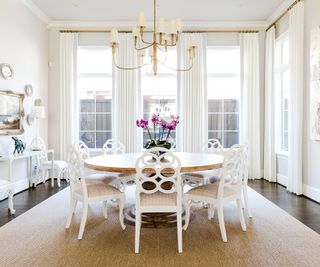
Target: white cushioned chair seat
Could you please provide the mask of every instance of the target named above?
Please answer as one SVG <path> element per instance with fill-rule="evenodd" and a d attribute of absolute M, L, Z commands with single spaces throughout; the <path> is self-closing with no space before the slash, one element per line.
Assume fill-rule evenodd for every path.
<path fill-rule="evenodd" d="M 57 167 L 61 169 L 67 168 L 68 165 L 67 162 L 59 160 L 54 160 L 53 163 L 54 167 Z M 51 161 L 46 161 L 40 164 L 43 166 L 49 168 L 51 168 L 51 163 L 52 165 Z"/>
<path fill-rule="evenodd" d="M 85 186 L 87 186 L 88 198 L 97 197 L 109 195 L 114 195 L 121 194 L 121 192 L 117 189 L 113 187 L 106 185 L 103 183 L 90 183 Z M 78 184 L 76 184 L 75 193 L 81 195 L 82 193 L 82 188 L 80 183 Z"/>
<path fill-rule="evenodd" d="M 217 198 L 219 183 L 214 183 L 216 184 L 209 184 L 200 186 L 192 189 L 187 192 L 186 194 L 191 195 L 201 196 L 208 197 Z M 229 186 L 225 186 L 224 189 L 224 195 L 222 196 L 227 197 L 233 195 L 237 193 L 237 190 L 236 190 Z"/>
<path fill-rule="evenodd" d="M 177 195 L 176 193 L 164 194 L 166 193 L 157 192 L 156 193 L 150 194 L 146 194 L 142 193 L 140 196 L 141 207 L 142 206 L 176 206 L 177 199 Z"/>
<path fill-rule="evenodd" d="M 86 181 L 86 182 L 90 184 L 99 182 L 101 183 L 108 184 L 117 178 L 117 176 L 115 176 L 107 174 L 99 173 L 95 173 L 97 174 L 91 174 L 85 177 Z"/>

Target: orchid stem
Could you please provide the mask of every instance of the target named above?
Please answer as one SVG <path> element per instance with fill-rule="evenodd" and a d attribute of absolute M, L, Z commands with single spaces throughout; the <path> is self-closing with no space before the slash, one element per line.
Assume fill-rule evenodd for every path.
<path fill-rule="evenodd" d="M 150 139 L 151 140 L 153 140 L 148 126 L 146 126 L 146 128 L 148 132 Z"/>
<path fill-rule="evenodd" d="M 167 142 L 168 137 L 169 138 L 171 130 L 168 130 L 168 133 L 165 141 Z"/>

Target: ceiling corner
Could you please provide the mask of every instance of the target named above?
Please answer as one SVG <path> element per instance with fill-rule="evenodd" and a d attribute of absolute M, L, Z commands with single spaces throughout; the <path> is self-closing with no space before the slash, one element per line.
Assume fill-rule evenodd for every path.
<path fill-rule="evenodd" d="M 29 10 L 41 20 L 45 23 L 48 24 L 50 23 L 50 19 L 37 5 L 36 6 L 32 0 L 20 0 Z"/>

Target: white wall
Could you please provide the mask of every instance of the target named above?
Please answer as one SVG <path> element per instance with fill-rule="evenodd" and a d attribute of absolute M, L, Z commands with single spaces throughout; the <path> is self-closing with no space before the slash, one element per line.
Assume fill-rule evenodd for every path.
<path fill-rule="evenodd" d="M 304 136 L 303 173 L 304 189 L 306 193 L 308 193 L 310 197 L 315 199 L 320 202 L 320 166 L 319 162 L 320 156 L 320 142 L 310 140 L 309 125 L 309 107 L 310 77 L 310 31 L 315 27 L 320 25 L 320 0 L 305 0 L 305 49 L 304 56 L 305 54 L 304 69 Z"/>
<path fill-rule="evenodd" d="M 304 87 L 303 128 L 304 128 L 303 143 L 304 148 L 303 153 L 303 194 L 319 202 L 320 202 L 320 166 L 319 162 L 320 156 L 320 142 L 310 140 L 309 124 L 310 116 L 309 112 L 310 78 L 310 31 L 315 27 L 320 25 L 320 0 L 304 0 L 305 4 L 305 31 L 304 54 Z M 277 158 L 278 168 L 278 178 L 282 179 L 282 181 L 287 179 L 287 173 L 288 163 L 286 158 L 282 156 Z M 277 36 L 288 30 L 288 16 L 286 16 L 277 24 L 277 28 L 276 32 Z M 290 5 L 289 1 L 287 6 Z"/>
<path fill-rule="evenodd" d="M 15 75 L 12 80 L 5 80 L 0 77 L 0 88 L 15 91 L 20 93 L 24 93 L 24 85 L 31 84 L 34 90 L 32 97 L 26 97 L 24 103 L 25 114 L 29 114 L 35 98 L 41 98 L 46 108 L 48 107 L 48 33 L 46 25 L 36 17 L 22 4 L 20 0 L 0 0 L 0 63 L 9 63 L 14 69 Z M 26 162 L 23 160 L 15 162 L 13 175 L 15 181 L 26 179 Z M 0 136 L 0 154 L 8 153 L 13 151 L 13 141 L 10 136 Z M 29 127 L 24 118 L 24 126 L 25 132 L 18 137 L 25 141 L 29 148 L 31 140 L 35 137 L 35 125 Z M 39 134 L 47 143 L 48 131 L 48 118 L 46 115 L 46 119 L 41 120 L 39 124 Z M 7 170 L 2 162 L 0 165 L 0 178 L 7 178 Z"/>

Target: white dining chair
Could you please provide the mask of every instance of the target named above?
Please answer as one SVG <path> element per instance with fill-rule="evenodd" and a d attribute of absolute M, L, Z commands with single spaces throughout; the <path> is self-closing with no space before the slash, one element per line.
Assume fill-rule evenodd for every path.
<path fill-rule="evenodd" d="M 104 155 L 115 154 L 124 154 L 126 149 L 125 145 L 118 140 L 114 139 L 108 139 L 103 146 L 103 151 Z M 116 173 L 112 175 L 117 175 L 117 179 L 114 179 L 111 184 L 112 185 L 125 192 L 125 188 L 129 182 L 134 182 L 135 178 L 135 174 L 121 173 Z"/>
<path fill-rule="evenodd" d="M 165 148 L 155 147 L 144 152 L 136 161 L 136 212 L 135 235 L 135 253 L 139 253 L 140 247 L 141 213 L 176 213 L 177 219 L 178 253 L 182 253 L 182 196 L 181 177 L 180 173 L 181 165 L 180 160 L 171 152 Z"/>
<path fill-rule="evenodd" d="M 69 213 L 68 214 L 66 226 L 67 230 L 70 227 L 72 218 L 75 211 L 78 202 L 82 202 L 83 206 L 82 215 L 78 237 L 79 240 L 82 239 L 86 223 L 89 203 L 96 202 L 103 202 L 103 213 L 105 218 L 107 219 L 107 200 L 116 200 L 119 205 L 119 218 L 122 229 L 125 229 L 124 219 L 123 214 L 123 210 L 125 203 L 125 195 L 117 189 L 108 185 L 101 181 L 98 181 L 87 183 L 86 179 L 83 175 L 83 166 L 81 156 L 79 152 L 76 147 L 70 145 L 68 152 L 68 164 L 71 196 Z"/>
<path fill-rule="evenodd" d="M 8 208 L 11 214 L 15 214 L 15 211 L 13 206 L 13 202 L 14 188 L 13 183 L 9 182 L 8 180 L 0 179 L 0 197 L 1 199 L 7 197 L 8 199 Z"/>
<path fill-rule="evenodd" d="M 251 217 L 252 219 L 252 213 L 251 208 L 249 203 L 248 194 L 248 184 L 249 160 L 249 153 L 248 144 L 246 141 L 242 146 L 242 158 L 243 174 L 242 187 L 242 191 L 243 197 L 244 207 L 250 219 Z"/>
<path fill-rule="evenodd" d="M 90 151 L 88 147 L 83 141 L 79 140 L 80 141 L 75 142 L 73 146 L 78 152 L 81 160 L 81 165 L 83 169 L 83 174 L 86 178 L 88 182 L 92 181 L 93 182 L 100 180 L 107 184 L 109 184 L 117 178 L 116 174 L 105 173 L 101 172 L 94 172 L 84 167 L 84 163 L 86 159 L 90 158 Z"/>
<path fill-rule="evenodd" d="M 183 173 L 182 175 L 182 179 L 184 183 L 192 187 L 196 187 L 201 185 L 206 184 L 213 182 L 214 182 L 218 179 L 220 174 L 220 170 L 206 170 L 208 171 L 203 171 L 188 173 Z M 222 154 L 223 152 L 223 147 L 219 141 L 218 139 L 209 139 L 203 146 L 203 151 L 204 153 L 217 154 Z"/>
<path fill-rule="evenodd" d="M 102 148 L 103 152 L 105 155 L 110 154 L 121 154 L 125 153 L 125 145 L 119 141 L 114 139 L 108 139 L 104 144 Z"/>
<path fill-rule="evenodd" d="M 186 211 L 186 222 L 184 226 L 184 231 L 188 228 L 190 217 L 190 208 L 193 201 L 199 201 L 208 203 L 211 207 L 216 207 L 218 211 L 218 217 L 219 225 L 223 241 L 227 243 L 227 236 L 225 226 L 223 209 L 225 204 L 229 202 L 236 201 L 240 219 L 241 226 L 243 231 L 246 231 L 246 226 L 243 213 L 242 200 L 242 173 L 243 169 L 242 164 L 242 147 L 239 145 L 233 145 L 224 155 L 223 166 L 219 183 L 203 185 L 192 189 L 184 195 L 184 204 Z"/>
<path fill-rule="evenodd" d="M 48 171 L 52 169 L 52 164 L 51 160 L 48 160 L 48 155 L 47 155 L 45 143 L 43 139 L 39 137 L 33 139 L 31 143 L 31 147 L 36 147 L 40 149 L 39 153 L 37 156 L 39 160 L 41 170 L 40 173 L 42 176 L 41 178 L 42 182 L 45 182 L 48 175 Z M 53 172 L 57 172 L 57 183 L 59 188 L 61 185 L 61 180 L 67 172 L 67 166 L 68 168 L 67 162 L 60 160 L 54 160 L 53 163 Z M 54 186 L 53 181 L 52 179 L 51 186 Z"/>

